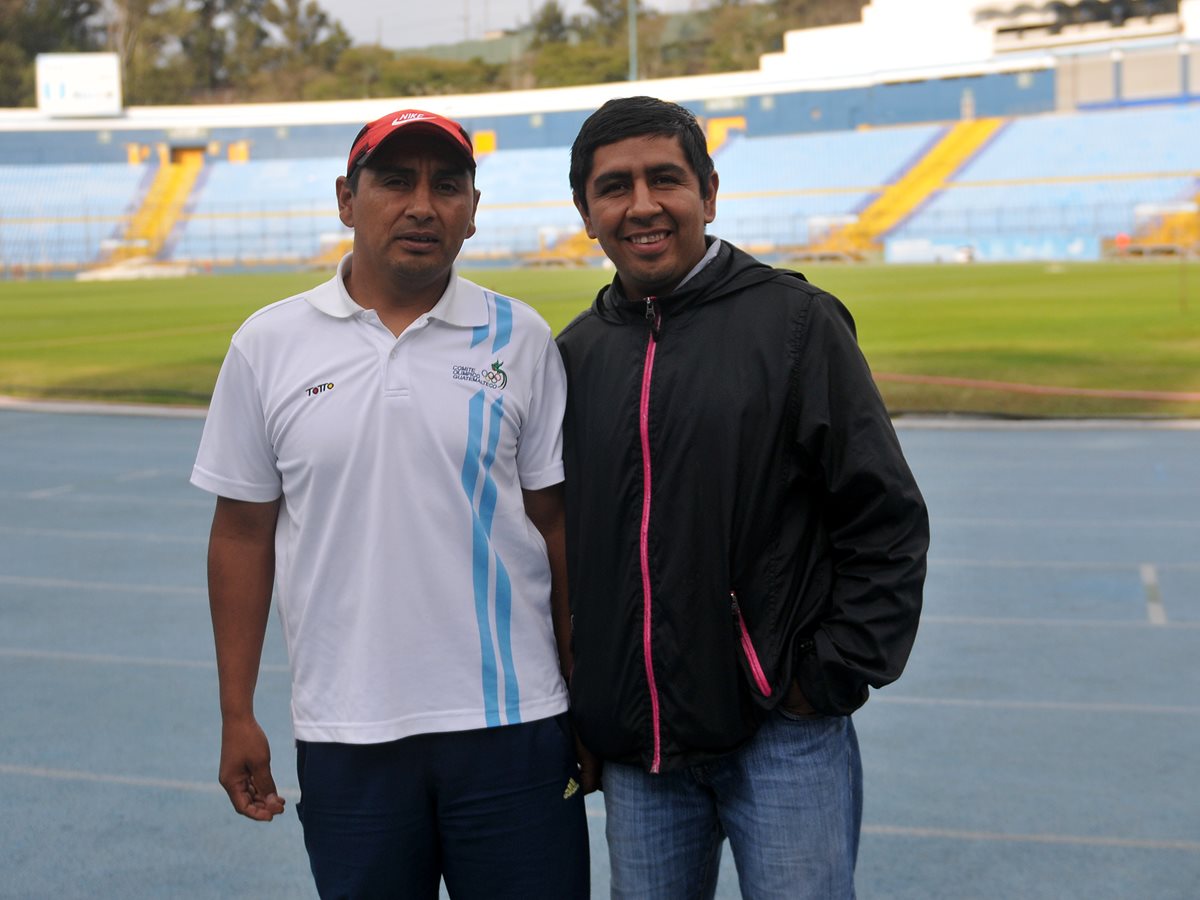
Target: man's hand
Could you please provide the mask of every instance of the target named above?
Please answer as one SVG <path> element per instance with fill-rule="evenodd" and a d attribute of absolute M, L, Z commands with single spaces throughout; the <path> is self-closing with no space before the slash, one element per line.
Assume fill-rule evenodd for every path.
<path fill-rule="evenodd" d="M 223 725 L 219 781 L 225 789 L 236 811 L 240 814 L 258 821 L 269 821 L 275 816 L 283 813 L 285 802 L 277 793 L 271 772 L 269 743 L 262 729 L 254 718 L 226 720 Z"/>
<path fill-rule="evenodd" d="M 580 783 L 585 795 L 594 792 L 600 788 L 601 784 L 602 760 L 586 748 L 576 734 L 574 738 L 577 757 L 580 768 Z"/>

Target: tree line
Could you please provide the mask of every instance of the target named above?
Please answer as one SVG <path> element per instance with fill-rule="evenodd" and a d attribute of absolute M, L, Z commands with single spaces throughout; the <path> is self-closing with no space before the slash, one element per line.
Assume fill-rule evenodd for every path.
<path fill-rule="evenodd" d="M 465 93 L 622 81 L 628 74 L 627 0 L 587 0 L 584 13 L 568 17 L 557 0 L 547 0 L 517 34 L 516 49 L 505 63 L 488 62 L 481 58 L 451 59 L 354 43 L 342 25 L 313 0 L 0 0 L 0 107 L 35 106 L 34 60 L 38 53 L 108 51 L 120 57 L 125 105 L 145 105 L 349 99 Z M 756 69 L 759 55 L 780 49 L 787 30 L 857 21 L 867 0 L 711 0 L 703 10 L 686 16 L 661 14 L 638 1 L 638 75 L 649 78 Z"/>

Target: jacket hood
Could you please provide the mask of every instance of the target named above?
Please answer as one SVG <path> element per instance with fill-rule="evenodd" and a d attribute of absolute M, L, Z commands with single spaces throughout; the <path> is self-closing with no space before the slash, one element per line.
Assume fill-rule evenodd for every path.
<path fill-rule="evenodd" d="M 730 243 L 721 240 L 717 254 L 704 268 L 678 290 L 656 297 L 656 301 L 668 316 L 691 307 L 718 301 L 752 286 L 783 277 L 793 277 L 806 280 L 801 273 L 773 268 L 759 261 Z M 605 321 L 616 322 L 644 316 L 644 302 L 627 299 L 618 274 L 611 283 L 600 290 L 592 306 L 592 312 Z M 721 239 L 710 235 L 705 238 L 708 246 Z"/>

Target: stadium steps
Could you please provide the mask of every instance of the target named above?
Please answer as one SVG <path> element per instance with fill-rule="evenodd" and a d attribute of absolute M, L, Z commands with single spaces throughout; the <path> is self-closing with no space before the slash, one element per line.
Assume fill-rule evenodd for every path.
<path fill-rule="evenodd" d="M 1187 205 L 1176 211 L 1166 213 L 1134 238 L 1127 251 L 1136 255 L 1145 255 L 1157 253 L 1185 253 L 1194 248 L 1200 248 L 1200 192 Z"/>
<path fill-rule="evenodd" d="M 310 265 L 322 268 L 336 268 L 344 256 L 352 250 L 353 244 L 353 237 L 344 237 L 337 240 L 323 243 L 320 251 L 310 259 Z"/>
<path fill-rule="evenodd" d="M 548 266 L 563 265 L 582 266 L 591 261 L 603 258 L 603 253 L 597 241 L 589 237 L 585 230 L 581 230 L 549 246 L 523 255 L 522 259 L 527 264 L 538 266 Z"/>
<path fill-rule="evenodd" d="M 188 150 L 180 153 L 179 159 L 162 164 L 139 209 L 134 215 L 120 245 L 112 253 L 106 263 L 117 262 L 138 257 L 153 257 L 159 253 L 175 225 L 204 165 L 203 150 Z"/>
<path fill-rule="evenodd" d="M 944 135 L 941 140 L 897 181 L 887 187 L 876 200 L 859 215 L 856 221 L 832 232 L 825 239 L 809 249 L 809 254 L 820 255 L 862 257 L 874 249 L 879 239 L 898 225 L 932 195 L 944 187 L 951 176 L 958 171 L 986 144 L 1007 121 L 1002 118 L 985 118 L 959 122 Z"/>

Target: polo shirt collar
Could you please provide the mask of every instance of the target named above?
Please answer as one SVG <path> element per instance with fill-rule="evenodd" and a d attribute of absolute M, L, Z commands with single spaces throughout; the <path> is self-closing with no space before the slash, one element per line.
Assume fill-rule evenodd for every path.
<path fill-rule="evenodd" d="M 471 282 L 459 277 L 456 266 L 452 266 L 447 289 L 426 316 L 455 326 L 474 327 L 489 324 L 489 313 L 483 289 Z M 334 277 L 306 294 L 307 301 L 319 311 L 336 318 L 347 318 L 365 312 L 364 308 L 351 297 L 346 288 L 345 277 L 351 266 L 352 253 L 347 253 L 339 263 Z"/>

